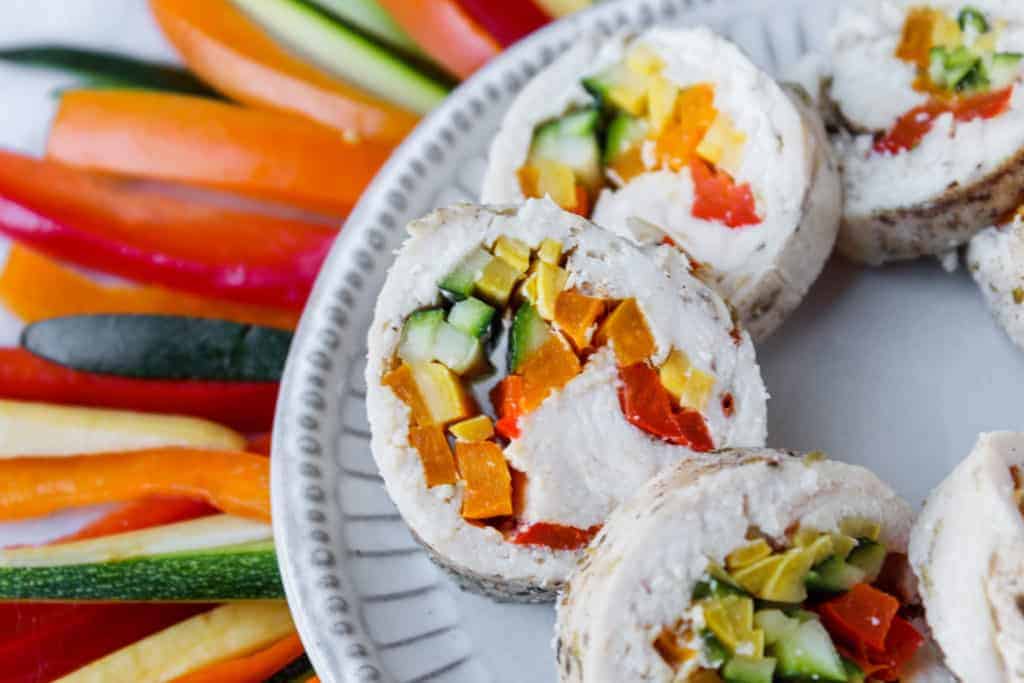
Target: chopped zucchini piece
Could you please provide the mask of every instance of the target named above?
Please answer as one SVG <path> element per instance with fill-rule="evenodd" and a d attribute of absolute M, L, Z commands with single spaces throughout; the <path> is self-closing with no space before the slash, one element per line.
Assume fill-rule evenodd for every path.
<path fill-rule="evenodd" d="M 540 160 L 557 162 L 570 168 L 576 178 L 589 189 L 596 190 L 602 185 L 601 155 L 597 134 L 597 126 L 601 113 L 595 108 L 588 108 L 545 123 L 535 130 L 528 161 L 533 164 Z"/>
<path fill-rule="evenodd" d="M 778 609 L 763 609 L 755 613 L 754 622 L 756 627 L 764 632 L 766 645 L 773 646 L 782 639 L 790 637 L 800 626 L 801 622 L 797 619 L 788 616 Z"/>
<path fill-rule="evenodd" d="M 960 12 L 958 16 L 957 22 L 961 30 L 965 32 L 970 30 L 979 35 L 989 32 L 990 28 L 990 24 L 982 11 L 972 6 L 966 6 Z"/>
<path fill-rule="evenodd" d="M 619 63 L 582 80 L 584 88 L 594 96 L 605 108 L 616 108 L 636 116 L 644 116 L 646 109 L 646 88 L 648 77 L 637 73 L 631 70 L 623 63 Z"/>
<path fill-rule="evenodd" d="M 865 683 L 866 677 L 862 669 L 854 662 L 844 657 L 842 660 L 847 677 L 847 683 Z"/>
<path fill-rule="evenodd" d="M 483 352 L 481 343 L 478 337 L 471 335 L 446 322 L 442 322 L 437 329 L 434 346 L 433 358 L 460 376 L 481 373 L 487 366 Z"/>
<path fill-rule="evenodd" d="M 491 260 L 492 256 L 480 247 L 473 250 L 460 262 L 458 266 L 438 284 L 442 291 L 450 300 L 459 301 L 473 294 L 475 282 L 479 277 L 484 268 Z"/>
<path fill-rule="evenodd" d="M 448 323 L 460 330 L 474 337 L 483 338 L 490 332 L 496 311 L 493 307 L 474 297 L 468 297 L 454 304 L 448 314 Z"/>
<path fill-rule="evenodd" d="M 536 307 L 527 302 L 520 305 L 513 319 L 509 340 L 508 355 L 508 372 L 513 373 L 517 372 L 525 361 L 548 340 L 552 333 L 547 324 L 539 314 Z"/>
<path fill-rule="evenodd" d="M 492 250 L 494 255 L 502 259 L 512 266 L 521 274 L 525 274 L 530 266 L 531 251 L 528 245 L 522 241 L 518 239 L 505 236 L 500 236 L 495 242 Z"/>
<path fill-rule="evenodd" d="M 801 624 L 795 631 L 776 642 L 774 650 L 778 666 L 777 671 L 779 678 L 824 681 L 845 683 L 847 679 L 845 667 L 828 633 L 818 619 L 812 619 Z"/>
<path fill-rule="evenodd" d="M 865 571 L 857 566 L 850 564 L 838 557 L 832 556 L 812 569 L 807 575 L 805 582 L 809 589 L 816 592 L 826 592 L 833 593 L 844 592 L 850 589 L 855 585 L 865 580 Z"/>
<path fill-rule="evenodd" d="M 865 575 L 864 581 L 868 583 L 874 582 L 880 574 L 884 565 L 887 555 L 887 550 L 884 545 L 870 540 L 862 540 L 858 546 L 852 550 L 847 560 L 848 564 L 862 570 Z"/>
<path fill-rule="evenodd" d="M 609 125 L 607 133 L 603 159 L 605 165 L 613 165 L 621 156 L 642 143 L 647 136 L 649 129 L 649 124 L 644 119 L 635 117 L 625 113 L 619 113 Z"/>
<path fill-rule="evenodd" d="M 543 262 L 549 263 L 553 265 L 559 265 L 561 260 L 563 246 L 561 242 L 550 238 L 545 238 L 541 243 L 538 249 L 538 258 Z"/>
<path fill-rule="evenodd" d="M 498 307 L 504 307 L 521 275 L 515 268 L 502 259 L 493 256 L 486 265 L 475 282 L 474 289 L 483 299 Z"/>
<path fill-rule="evenodd" d="M 867 539 L 873 541 L 877 541 L 880 536 L 881 530 L 880 524 L 876 521 L 860 517 L 851 517 L 843 519 L 840 523 L 840 531 L 845 535 L 859 539 Z"/>
<path fill-rule="evenodd" d="M 742 655 L 735 655 L 727 662 L 722 671 L 726 683 L 771 683 L 776 665 L 776 660 L 772 658 L 758 658 Z"/>
<path fill-rule="evenodd" d="M 413 312 L 407 319 L 403 327 L 402 336 L 398 349 L 398 358 L 410 363 L 419 362 L 427 362 L 434 359 L 434 348 L 437 332 L 444 320 L 444 311 L 440 308 Z"/>
<path fill-rule="evenodd" d="M 997 90 L 1007 87 L 1016 81 L 1021 76 L 1021 63 L 1024 58 L 1024 54 L 1018 53 L 997 53 L 986 63 L 987 77 L 993 89 Z"/>
<path fill-rule="evenodd" d="M 716 668 L 720 666 L 727 660 L 730 655 L 729 651 L 721 641 L 708 629 L 704 629 L 701 633 L 701 637 L 703 644 L 703 654 L 705 659 L 711 666 Z"/>

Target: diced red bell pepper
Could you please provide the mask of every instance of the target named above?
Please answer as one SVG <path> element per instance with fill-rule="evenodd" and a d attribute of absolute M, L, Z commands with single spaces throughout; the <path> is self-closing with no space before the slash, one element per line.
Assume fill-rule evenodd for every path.
<path fill-rule="evenodd" d="M 551 19 L 530 0 L 507 0 L 503 2 L 495 2 L 491 0 L 457 0 L 466 12 L 498 40 L 502 46 L 508 47 L 548 23 Z"/>
<path fill-rule="evenodd" d="M 73 604 L 51 603 L 0 603 L 0 666 L 4 683 L 48 683 L 114 651 L 209 609 L 211 605 L 193 604 Z"/>
<path fill-rule="evenodd" d="M 936 119 L 943 114 L 951 113 L 957 122 L 968 122 L 979 118 L 991 119 L 1007 111 L 1010 105 L 1014 86 L 1005 89 L 965 99 L 949 100 L 934 99 L 911 110 L 899 118 L 894 127 L 885 135 L 875 141 L 874 150 L 880 153 L 897 154 L 915 148 L 931 130 Z"/>
<path fill-rule="evenodd" d="M 601 528 L 600 524 L 587 529 L 542 522 L 529 525 L 519 530 L 511 539 L 513 543 L 521 545 L 533 545 L 544 546 L 556 550 L 575 550 L 585 547 L 597 534 Z"/>
<path fill-rule="evenodd" d="M 219 510 L 203 501 L 189 498 L 167 497 L 153 497 L 130 502 L 120 506 L 74 533 L 62 537 L 53 542 L 57 544 L 94 538 L 120 533 L 124 533 L 216 514 Z"/>
<path fill-rule="evenodd" d="M 671 443 L 687 447 L 698 452 L 707 452 L 715 447 L 705 420 L 699 412 L 674 406 L 669 394 L 661 382 L 657 371 L 645 362 L 618 368 L 622 385 L 619 390 L 620 406 L 627 420 L 632 424 L 650 434 Z"/>
<path fill-rule="evenodd" d="M 903 669 L 923 644 L 925 639 L 913 626 L 910 622 L 898 616 L 893 621 L 886 642 L 886 648 L 887 668 L 877 671 L 874 675 L 882 680 L 889 681 L 898 681 L 903 673 Z"/>
<path fill-rule="evenodd" d="M 877 652 L 883 652 L 886 648 L 886 637 L 900 606 L 896 598 L 869 585 L 861 583 L 854 586 L 845 594 L 821 604 L 818 611 L 826 628 L 834 637 L 843 642 L 854 645 L 863 644 Z"/>
<path fill-rule="evenodd" d="M 695 192 L 692 215 L 700 219 L 720 222 L 731 228 L 739 228 L 759 224 L 763 220 L 757 215 L 755 198 L 749 183 L 738 185 L 728 173 L 713 168 L 700 158 L 694 157 L 691 161 L 690 166 Z"/>
<path fill-rule="evenodd" d="M 0 150 L 0 232 L 49 256 L 142 282 L 158 284 L 188 292 L 253 304 L 301 308 L 336 233 L 317 223 L 277 218 L 180 199 L 56 163 Z"/>
<path fill-rule="evenodd" d="M 0 397 L 12 399 L 196 416 L 219 422 L 245 432 L 267 430 L 272 424 L 279 384 L 272 382 L 218 382 L 155 380 L 142 380 L 76 371 L 38 357 L 22 349 L 3 347 L 0 351 Z"/>
<path fill-rule="evenodd" d="M 495 431 L 508 440 L 520 437 L 520 430 L 518 424 L 519 419 L 523 413 L 524 389 L 523 377 L 517 375 L 509 375 L 492 389 L 491 400 L 498 418 L 495 424 Z"/>

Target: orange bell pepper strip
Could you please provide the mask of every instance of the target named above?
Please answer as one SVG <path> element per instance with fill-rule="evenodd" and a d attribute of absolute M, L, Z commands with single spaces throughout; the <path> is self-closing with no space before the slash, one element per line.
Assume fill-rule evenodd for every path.
<path fill-rule="evenodd" d="M 63 536 L 50 544 L 57 544 L 90 539 L 184 521 L 214 514 L 218 511 L 206 502 L 190 498 L 168 497 L 153 497 L 130 502 L 119 507 L 85 526 L 76 532 Z"/>
<path fill-rule="evenodd" d="M 398 144 L 415 126 L 419 118 L 412 113 L 369 95 L 338 78 L 292 55 L 228 0 L 150 0 L 150 6 L 161 29 L 191 70 L 220 91 L 238 101 L 258 108 L 283 110 L 302 115 L 348 134 L 389 144 Z"/>
<path fill-rule="evenodd" d="M 63 265 L 28 249 L 16 245 L 11 248 L 6 265 L 0 276 L 0 302 L 26 323 L 69 315 L 107 313 L 150 313 L 221 319 L 258 324 L 285 329 L 294 329 L 300 314 L 295 311 L 238 303 L 224 302 L 156 287 L 129 285 L 110 285 L 102 284 Z"/>
<path fill-rule="evenodd" d="M 86 168 L 116 174 L 179 182 L 229 191 L 336 215 L 346 215 L 390 153 L 392 146 L 370 141 L 353 141 L 333 130 L 298 116 L 268 111 L 258 111 L 207 99 L 164 93 L 122 90 L 77 90 L 64 94 L 51 129 L 46 152 L 50 158 Z"/>
<path fill-rule="evenodd" d="M 205 501 L 226 513 L 270 521 L 269 460 L 262 456 L 243 452 L 194 450 L 181 448 L 155 449 L 64 457 L 31 457 L 0 460 L 0 520 L 12 520 L 43 516 L 63 509 L 103 503 L 124 502 L 150 496 L 183 496 Z"/>
<path fill-rule="evenodd" d="M 466 78 L 501 51 L 501 47 L 495 39 L 466 12 L 457 0 L 378 0 L 404 30 L 432 57 L 447 70 L 460 78 Z"/>
<path fill-rule="evenodd" d="M 293 633 L 266 648 L 245 656 L 217 663 L 188 674 L 173 679 L 171 683 L 261 683 L 286 666 L 305 651 L 297 633 Z"/>

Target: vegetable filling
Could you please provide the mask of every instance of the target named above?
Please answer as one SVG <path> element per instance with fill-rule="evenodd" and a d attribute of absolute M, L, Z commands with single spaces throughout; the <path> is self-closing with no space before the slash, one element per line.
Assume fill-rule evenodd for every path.
<path fill-rule="evenodd" d="M 877 137 L 874 148 L 877 153 L 897 154 L 915 148 L 931 130 L 938 116 L 950 113 L 957 122 L 996 118 L 1009 109 L 1014 90 L 1021 77 L 1021 64 L 1024 54 L 1013 52 L 1000 52 L 997 48 L 1004 24 L 992 21 L 978 9 L 969 6 L 962 9 L 956 19 L 936 8 L 914 7 L 908 13 L 895 57 L 917 66 L 917 75 L 913 88 L 931 96 L 928 102 L 909 111 L 900 118 L 892 129 Z"/>
<path fill-rule="evenodd" d="M 630 49 L 624 61 L 583 79 L 582 84 L 594 99 L 591 105 L 575 107 L 562 116 L 544 123 L 535 129 L 527 161 L 518 171 L 521 190 L 526 197 L 550 197 L 563 208 L 588 217 L 603 189 L 619 189 L 641 174 L 663 170 L 678 172 L 688 169 L 695 190 L 691 213 L 696 218 L 720 223 L 735 229 L 761 224 L 751 184 L 737 182 L 747 136 L 736 128 L 730 116 L 715 107 L 715 87 L 706 83 L 680 88 L 663 75 L 664 63 L 652 50 L 641 44 Z"/>
<path fill-rule="evenodd" d="M 724 567 L 712 563 L 693 593 L 694 606 L 684 618 L 661 629 L 652 644 L 666 663 L 687 683 L 768 683 L 786 680 L 809 680 L 855 683 L 899 681 L 904 668 L 924 640 L 906 618 L 907 606 L 883 588 L 887 575 L 903 556 L 889 553 L 880 539 L 880 525 L 869 520 L 854 518 L 843 520 L 836 534 L 798 528 L 783 548 L 758 535 L 726 557 Z"/>
<path fill-rule="evenodd" d="M 509 466 L 502 448 L 522 435 L 523 419 L 581 373 L 597 350 L 608 345 L 614 354 L 619 375 L 618 402 L 628 422 L 658 439 L 704 453 L 715 448 L 704 413 L 715 391 L 716 378 L 693 363 L 683 349 L 672 349 L 660 367 L 655 365 L 656 344 L 643 310 L 635 299 L 615 300 L 588 294 L 574 284 L 565 264 L 570 257 L 559 242 L 547 238 L 535 246 L 503 235 L 491 245 L 475 247 L 439 284 L 438 306 L 414 312 L 406 318 L 395 358 L 382 380 L 410 409 L 409 442 L 420 454 L 427 487 L 458 484 L 463 490 L 461 515 L 467 520 L 499 529 L 510 542 L 571 550 L 586 545 L 600 528 L 576 529 L 545 520 L 530 524 L 518 518 L 528 477 Z M 473 395 L 483 396 L 489 385 L 490 414 Z M 734 399 L 728 393 L 717 399 L 729 404 L 731 417 Z M 504 345 L 508 349 L 503 360 L 495 351 Z"/>

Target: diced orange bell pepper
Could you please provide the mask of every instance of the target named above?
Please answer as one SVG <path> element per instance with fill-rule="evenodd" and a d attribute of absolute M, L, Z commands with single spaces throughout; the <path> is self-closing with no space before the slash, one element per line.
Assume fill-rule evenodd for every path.
<path fill-rule="evenodd" d="M 302 654 L 304 649 L 297 633 L 293 633 L 263 649 L 245 656 L 216 663 L 191 673 L 173 679 L 171 683 L 259 683 L 268 679 Z"/>
<path fill-rule="evenodd" d="M 509 375 L 493 388 L 491 395 L 491 400 L 498 418 L 495 424 L 495 430 L 502 436 L 510 440 L 520 437 L 518 421 L 523 412 L 524 392 L 523 378 L 519 375 Z"/>
<path fill-rule="evenodd" d="M 108 285 L 102 284 L 42 255 L 14 244 L 10 250 L 7 262 L 0 276 L 0 301 L 24 322 L 29 323 L 60 316 L 107 313 L 132 314 L 162 314 L 221 319 L 287 329 L 295 329 L 299 312 L 246 304 L 220 301 L 158 287 L 129 285 Z"/>
<path fill-rule="evenodd" d="M 524 361 L 520 368 L 520 372 L 523 378 L 523 395 L 522 408 L 524 413 L 528 413 L 535 409 L 553 392 L 560 389 L 581 372 L 581 363 L 576 354 L 560 334 L 554 334 Z"/>
<path fill-rule="evenodd" d="M 392 146 L 370 141 L 350 141 L 336 131 L 298 116 L 276 112 L 248 109 L 207 99 L 164 93 L 124 90 L 76 90 L 64 95 L 53 123 L 47 147 L 49 158 L 103 172 L 186 183 L 234 192 L 337 215 L 347 214 L 391 152 Z"/>
<path fill-rule="evenodd" d="M 457 0 L 378 0 L 381 4 L 407 33 L 433 58 L 455 76 L 466 78 L 501 51 L 501 47 L 495 39 L 465 12 Z"/>
<path fill-rule="evenodd" d="M 595 336 L 594 344 L 600 347 L 610 342 L 613 347 L 619 366 L 624 367 L 647 361 L 656 351 L 655 340 L 647 324 L 646 319 L 635 299 L 626 299 L 617 305 L 600 326 Z"/>
<path fill-rule="evenodd" d="M 42 516 L 68 508 L 105 503 L 130 501 L 148 496 L 185 496 L 206 501 L 226 513 L 270 521 L 269 461 L 266 457 L 242 452 L 196 450 L 177 448 L 156 449 L 65 457 L 31 457 L 0 460 L 0 520 L 11 520 Z"/>
<path fill-rule="evenodd" d="M 382 384 L 392 389 L 398 398 L 410 408 L 411 414 L 411 422 L 415 425 L 429 425 L 431 421 L 429 411 L 423 398 L 415 382 L 411 367 L 403 362 L 399 367 L 385 374 L 382 380 Z"/>
<path fill-rule="evenodd" d="M 588 191 L 584 186 L 577 184 L 575 187 L 575 202 L 571 210 L 571 212 L 588 219 L 591 212 L 591 203 Z"/>
<path fill-rule="evenodd" d="M 293 55 L 281 46 L 257 24 L 227 0 L 149 0 L 153 13 L 164 34 L 177 50 L 191 71 L 233 99 L 255 107 L 285 110 L 300 114 L 345 133 L 396 145 L 414 128 L 418 120 L 416 115 L 370 95 Z"/>
<path fill-rule="evenodd" d="M 932 46 L 934 24 L 937 17 L 936 10 L 926 7 L 912 7 L 909 11 L 904 23 L 900 42 L 897 47 L 896 58 L 916 64 L 920 69 L 928 69 L 930 60 L 930 53 Z"/>
<path fill-rule="evenodd" d="M 442 426 L 435 425 L 410 428 L 409 435 L 410 444 L 419 452 L 428 489 L 436 486 L 456 483 L 457 477 L 454 458 Z"/>
<path fill-rule="evenodd" d="M 715 90 L 711 84 L 697 84 L 683 91 L 678 98 L 676 115 L 659 136 L 656 142 L 656 152 L 659 159 L 675 172 L 685 168 L 696 154 L 696 149 L 713 123 L 718 113 L 714 106 Z"/>
<path fill-rule="evenodd" d="M 900 604 L 896 598 L 864 583 L 853 586 L 847 593 L 819 605 L 818 611 L 827 630 L 842 642 L 857 646 L 862 644 L 878 652 L 884 652 L 886 648 L 886 638 L 893 620 L 899 610 Z"/>
<path fill-rule="evenodd" d="M 463 500 L 462 516 L 467 519 L 485 519 L 513 514 L 511 475 L 501 448 L 494 442 L 456 442 L 456 455 L 459 471 L 466 484 Z"/>
<path fill-rule="evenodd" d="M 589 346 L 595 323 L 605 310 L 605 301 L 599 298 L 586 296 L 574 289 L 564 290 L 559 294 L 555 307 L 555 323 L 562 332 L 567 335 L 578 351 L 582 351 Z"/>

